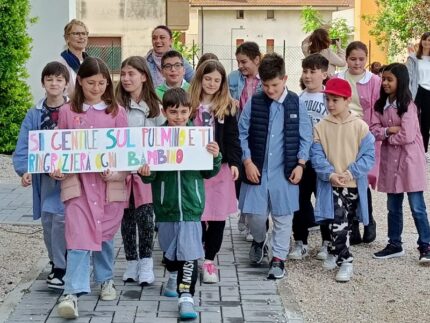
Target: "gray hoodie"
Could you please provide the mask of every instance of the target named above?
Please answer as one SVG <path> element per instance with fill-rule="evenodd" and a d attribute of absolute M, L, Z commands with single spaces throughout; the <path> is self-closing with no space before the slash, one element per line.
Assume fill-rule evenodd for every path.
<path fill-rule="evenodd" d="M 407 70 L 408 68 L 409 78 L 409 87 L 412 94 L 412 98 L 415 100 L 418 89 L 419 74 L 418 67 L 418 59 L 414 53 L 408 57 L 408 58 L 406 62 Z"/>

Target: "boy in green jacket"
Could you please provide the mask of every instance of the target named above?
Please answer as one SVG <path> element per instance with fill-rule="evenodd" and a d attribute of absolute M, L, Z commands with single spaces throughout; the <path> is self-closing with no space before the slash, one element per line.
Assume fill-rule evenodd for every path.
<path fill-rule="evenodd" d="M 194 308 L 193 296 L 197 279 L 197 259 L 204 257 L 202 242 L 202 233 L 201 218 L 205 205 L 204 179 L 215 176 L 220 170 L 222 158 L 217 142 L 210 142 L 206 148 L 214 157 L 213 170 L 197 171 L 177 171 L 151 172 L 148 165 L 141 166 L 138 171 L 145 183 L 151 183 L 153 199 L 154 211 L 158 225 L 158 236 L 160 248 L 165 252 L 165 259 L 166 267 L 169 272 L 169 279 L 164 290 L 164 296 L 175 297 L 179 295 L 179 313 L 181 319 L 193 319 L 198 316 Z M 192 126 L 190 120 L 191 106 L 188 94 L 182 88 L 175 88 L 167 91 L 163 98 L 163 113 L 167 120 L 167 126 Z"/>

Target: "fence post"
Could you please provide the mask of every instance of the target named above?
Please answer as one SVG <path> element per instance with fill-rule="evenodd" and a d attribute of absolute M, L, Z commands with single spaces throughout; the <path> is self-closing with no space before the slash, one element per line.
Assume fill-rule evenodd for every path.
<path fill-rule="evenodd" d="M 286 56 L 285 58 L 286 52 L 286 42 L 284 38 L 283 43 L 283 58 L 285 62 Z"/>

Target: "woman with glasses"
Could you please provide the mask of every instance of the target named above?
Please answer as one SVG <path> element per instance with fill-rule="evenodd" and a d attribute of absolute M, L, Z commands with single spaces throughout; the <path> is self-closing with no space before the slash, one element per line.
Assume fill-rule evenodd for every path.
<path fill-rule="evenodd" d="M 88 29 L 86 25 L 80 20 L 73 19 L 64 27 L 64 38 L 66 42 L 67 48 L 61 54 L 59 61 L 66 66 L 69 72 L 70 76 L 70 81 L 66 91 L 66 95 L 70 96 L 74 90 L 77 72 L 80 66 L 83 61 L 88 55 L 85 51 L 88 41 Z"/>
<path fill-rule="evenodd" d="M 155 88 L 160 85 L 164 83 L 164 76 L 163 78 L 161 59 L 166 52 L 172 50 L 173 35 L 172 31 L 166 25 L 161 25 L 154 28 L 152 32 L 152 44 L 153 48 L 147 53 L 146 58 L 153 82 Z M 189 62 L 184 59 L 184 64 L 185 72 L 184 79 L 188 82 L 190 82 L 195 72 Z"/>

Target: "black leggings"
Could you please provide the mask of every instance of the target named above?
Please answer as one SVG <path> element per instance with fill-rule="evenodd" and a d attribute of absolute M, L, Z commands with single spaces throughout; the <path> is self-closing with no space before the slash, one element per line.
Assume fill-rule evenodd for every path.
<path fill-rule="evenodd" d="M 166 269 L 170 272 L 178 272 L 177 281 L 177 291 L 180 297 L 182 293 L 190 293 L 193 297 L 195 292 L 195 287 L 197 280 L 198 268 L 198 264 L 197 260 L 183 261 L 172 261 L 164 257 L 165 261 Z"/>
<path fill-rule="evenodd" d="M 205 221 L 207 222 L 202 221 L 202 242 L 204 243 L 205 255 L 205 259 L 214 261 L 216 255 L 219 251 L 221 247 L 223 239 L 223 235 L 225 226 L 225 221 Z"/>
<path fill-rule="evenodd" d="M 430 91 L 427 90 L 419 86 L 415 100 L 416 105 L 420 114 L 420 124 L 421 132 L 423 139 L 424 148 L 425 152 L 428 152 L 429 137 L 430 127 Z"/>

